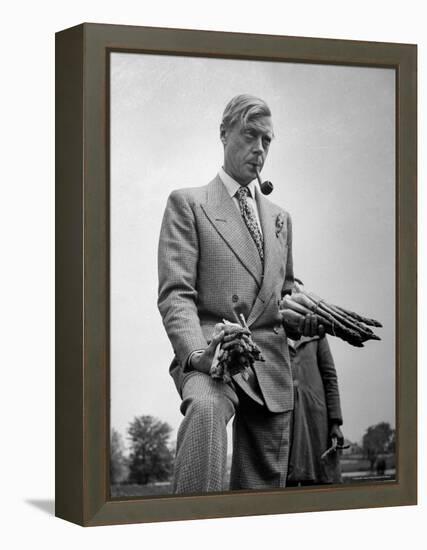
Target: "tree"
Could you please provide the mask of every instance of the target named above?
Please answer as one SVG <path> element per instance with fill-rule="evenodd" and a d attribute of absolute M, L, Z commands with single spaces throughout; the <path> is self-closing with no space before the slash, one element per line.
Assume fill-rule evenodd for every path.
<path fill-rule="evenodd" d="M 392 429 L 389 423 L 383 422 L 368 428 L 363 437 L 363 450 L 370 463 L 370 469 L 373 470 L 378 455 L 389 452 L 393 448 L 394 444 L 395 430 Z"/>
<path fill-rule="evenodd" d="M 148 415 L 137 417 L 129 425 L 128 432 L 131 448 L 129 460 L 129 480 L 134 483 L 145 484 L 155 481 L 161 481 L 168 480 L 172 474 L 174 455 L 168 445 L 169 440 L 172 429 L 168 424 Z"/>
<path fill-rule="evenodd" d="M 387 451 L 394 454 L 396 449 L 396 435 L 395 430 L 391 431 L 393 432 L 389 441 Z"/>
<path fill-rule="evenodd" d="M 128 475 L 128 466 L 126 457 L 124 455 L 124 446 L 121 434 L 112 427 L 110 443 L 110 480 L 111 484 L 116 484 L 124 481 Z"/>

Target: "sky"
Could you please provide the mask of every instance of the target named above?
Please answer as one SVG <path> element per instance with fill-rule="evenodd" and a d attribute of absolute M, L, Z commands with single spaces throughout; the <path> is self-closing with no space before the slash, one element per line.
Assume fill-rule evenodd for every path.
<path fill-rule="evenodd" d="M 361 350 L 333 337 L 328 337 L 337 368 L 344 422 L 343 433 L 351 441 L 360 441 L 367 427 L 382 421 L 395 424 L 395 69 L 168 56 L 114 52 L 111 57 L 111 425 L 124 436 L 132 418 L 147 413 L 171 424 L 173 440 L 182 417 L 179 411 L 180 398 L 167 371 L 173 354 L 157 308 L 157 249 L 161 220 L 168 195 L 174 189 L 208 184 L 222 164 L 223 152 L 218 129 L 225 106 L 235 94 L 249 93 L 263 98 L 271 108 L 275 136 L 261 177 L 273 181 L 275 187 L 270 199 L 292 214 L 295 276 L 303 280 L 306 288 L 328 301 L 382 321 L 383 327 L 376 332 L 383 340 L 368 342 Z"/>

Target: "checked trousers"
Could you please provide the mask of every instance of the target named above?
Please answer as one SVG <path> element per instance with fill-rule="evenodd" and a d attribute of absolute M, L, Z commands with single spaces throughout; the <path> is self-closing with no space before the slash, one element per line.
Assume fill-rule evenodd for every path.
<path fill-rule="evenodd" d="M 280 413 L 272 413 L 251 399 L 236 385 L 222 382 L 202 373 L 194 372 L 185 381 L 182 392 L 183 397 L 181 411 L 184 416 L 178 434 L 173 488 L 175 493 L 201 493 L 217 491 L 245 489 L 258 489 L 285 486 L 289 456 L 291 411 Z M 226 428 L 233 415 L 233 453 L 230 482 L 230 487 L 224 487 L 227 453 L 227 433 Z"/>

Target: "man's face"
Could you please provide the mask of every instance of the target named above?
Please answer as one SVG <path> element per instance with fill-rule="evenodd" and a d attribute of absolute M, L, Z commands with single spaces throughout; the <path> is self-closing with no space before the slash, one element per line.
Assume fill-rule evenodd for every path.
<path fill-rule="evenodd" d="M 246 185 L 256 178 L 256 170 L 261 171 L 267 156 L 269 148 L 273 135 L 273 130 L 271 117 L 267 116 L 262 116 L 249 121 L 244 125 L 239 121 L 230 128 L 226 130 L 221 123 L 220 134 L 221 140 L 224 146 L 224 169 L 235 180 L 242 185 Z"/>

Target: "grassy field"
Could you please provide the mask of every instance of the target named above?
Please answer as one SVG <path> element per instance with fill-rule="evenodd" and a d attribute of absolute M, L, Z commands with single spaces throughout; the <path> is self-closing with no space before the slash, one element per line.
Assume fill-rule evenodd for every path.
<path fill-rule="evenodd" d="M 130 497 L 155 496 L 168 495 L 172 493 L 171 483 L 160 483 L 156 484 L 139 485 L 135 484 L 119 484 L 111 486 L 111 498 Z M 386 481 L 391 481 L 395 479 L 395 469 L 391 469 L 386 471 L 384 475 L 380 476 L 373 472 L 357 470 L 343 472 L 343 483 L 347 484 L 350 483 L 371 482 Z"/>

